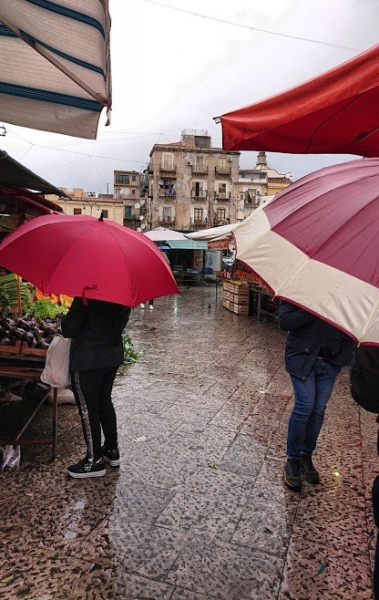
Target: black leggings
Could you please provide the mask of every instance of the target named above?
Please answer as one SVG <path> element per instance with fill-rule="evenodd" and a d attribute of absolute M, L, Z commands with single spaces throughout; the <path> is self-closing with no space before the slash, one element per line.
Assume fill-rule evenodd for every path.
<path fill-rule="evenodd" d="M 96 369 L 71 373 L 71 380 L 72 388 L 80 414 L 84 437 L 87 448 L 87 459 L 97 461 L 101 456 L 101 431 L 103 431 L 104 437 L 104 445 L 109 449 L 113 449 L 117 448 L 117 422 L 115 410 L 111 398 L 113 383 L 118 369 L 113 367 L 112 368 Z"/>

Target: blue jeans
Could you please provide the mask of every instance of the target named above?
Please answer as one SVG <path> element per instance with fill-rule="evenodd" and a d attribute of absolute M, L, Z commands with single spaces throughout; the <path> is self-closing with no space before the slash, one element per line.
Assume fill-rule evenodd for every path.
<path fill-rule="evenodd" d="M 342 368 L 327 362 L 321 358 L 317 358 L 310 373 L 304 381 L 291 375 L 292 382 L 294 393 L 294 407 L 289 422 L 287 440 L 287 454 L 288 458 L 300 458 L 302 454 L 311 456 L 316 446 L 317 441 L 323 422 L 326 405 L 331 395 L 336 378 Z"/>

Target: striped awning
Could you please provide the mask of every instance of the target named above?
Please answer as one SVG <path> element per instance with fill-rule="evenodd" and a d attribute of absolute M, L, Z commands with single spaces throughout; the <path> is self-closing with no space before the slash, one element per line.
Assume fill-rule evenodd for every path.
<path fill-rule="evenodd" d="M 76 2 L 69 0 L 0 0 L 0 120 L 15 125 L 89 139 L 96 139 L 99 116 L 103 108 L 107 109 L 108 125 L 111 106 L 110 27 L 108 0 L 83 0 Z"/>

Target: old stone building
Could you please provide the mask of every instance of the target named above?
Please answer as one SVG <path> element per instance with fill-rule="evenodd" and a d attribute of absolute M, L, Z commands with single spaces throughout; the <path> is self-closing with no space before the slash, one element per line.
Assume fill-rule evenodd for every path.
<path fill-rule="evenodd" d="M 259 205 L 264 204 L 268 197 L 271 199 L 276 193 L 288 186 L 291 182 L 291 176 L 289 173 L 285 174 L 280 174 L 274 169 L 268 166 L 266 152 L 259 152 L 255 168 L 251 169 L 239 169 L 239 176 L 238 180 L 234 182 L 238 204 L 238 220 L 242 220 L 249 216 Z"/>
<path fill-rule="evenodd" d="M 256 165 L 253 169 L 239 169 L 240 152 L 223 150 L 211 145 L 211 139 L 206 131 L 194 131 L 184 130 L 181 141 L 169 144 L 155 144 L 150 153 L 150 163 L 141 177 L 141 198 L 145 200 L 144 209 L 144 225 L 148 230 L 160 226 L 186 231 L 199 230 L 242 221 L 256 208 L 292 182 L 290 174 L 281 174 L 268 166 L 265 152 L 259 152 Z"/>
<path fill-rule="evenodd" d="M 150 160 L 148 168 L 149 180 L 149 187 L 144 189 L 144 193 L 149 199 L 147 221 L 152 227 L 163 226 L 186 231 L 190 231 L 212 227 L 216 225 L 228 223 L 237 217 L 233 208 L 235 199 L 233 181 L 238 178 L 239 160 L 240 152 L 227 152 L 211 146 L 211 140 L 206 131 L 191 131 L 187 130 L 182 133 L 182 141 L 169 144 L 155 144 L 150 153 Z"/>

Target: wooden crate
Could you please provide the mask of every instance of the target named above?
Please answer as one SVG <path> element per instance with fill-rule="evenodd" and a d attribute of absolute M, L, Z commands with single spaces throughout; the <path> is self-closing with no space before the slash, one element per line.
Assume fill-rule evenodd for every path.
<path fill-rule="evenodd" d="M 25 357 L 30 356 L 46 357 L 47 350 L 46 349 L 34 348 L 30 348 L 25 341 L 24 343 L 23 341 L 21 348 L 21 355 L 25 355 Z"/>
<path fill-rule="evenodd" d="M 224 280 L 223 291 L 223 306 L 236 314 L 249 314 L 249 285 L 243 282 L 232 280 Z"/>
<path fill-rule="evenodd" d="M 227 291 L 239 297 L 248 297 L 249 293 L 249 286 L 246 282 L 236 283 L 232 280 L 224 280 L 223 287 L 224 291 Z"/>
<path fill-rule="evenodd" d="M 22 342 L 18 340 L 17 340 L 14 345 L 1 345 L 0 348 L 0 355 L 5 354 L 10 355 L 8 354 L 16 355 L 14 354 L 19 354 L 21 352 Z"/>
<path fill-rule="evenodd" d="M 243 314 L 248 315 L 249 313 L 249 306 L 245 304 L 246 305 L 242 305 L 229 300 L 224 300 L 223 302 L 223 306 L 232 312 L 236 314 Z"/>

